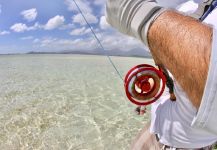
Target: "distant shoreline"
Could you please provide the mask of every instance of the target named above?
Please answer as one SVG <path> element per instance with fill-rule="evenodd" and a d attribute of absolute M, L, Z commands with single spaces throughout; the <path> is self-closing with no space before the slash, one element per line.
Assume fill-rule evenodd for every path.
<path fill-rule="evenodd" d="M 51 51 L 30 51 L 26 53 L 16 53 L 0 54 L 1 55 L 18 55 L 35 54 L 41 54 L 39 55 L 48 54 L 68 54 L 85 55 L 89 55 L 106 56 L 110 56 L 127 57 L 133 57 L 148 58 L 152 58 L 151 54 L 144 49 L 140 48 L 134 48 L 136 49 L 132 49 L 128 51 L 127 51 L 120 49 L 116 49 L 103 51 L 99 49 L 91 50 L 65 50 L 53 52 Z"/>
<path fill-rule="evenodd" d="M 32 53 L 14 53 L 4 54 L 0 54 L 0 56 L 4 56 L 17 55 L 83 55 L 98 56 L 105 56 L 120 57 L 128 57 L 143 58 L 147 58 L 152 59 L 152 58 L 151 56 L 147 56 L 131 55 L 126 56 L 124 55 L 113 55 L 97 54 L 81 53 L 61 53 L 55 52 L 57 53 L 53 52 L 36 52 Z"/>

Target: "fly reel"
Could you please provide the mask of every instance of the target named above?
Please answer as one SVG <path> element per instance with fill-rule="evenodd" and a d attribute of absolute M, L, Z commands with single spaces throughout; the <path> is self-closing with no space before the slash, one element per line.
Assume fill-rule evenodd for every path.
<path fill-rule="evenodd" d="M 163 93 L 165 88 L 166 80 L 166 79 L 162 71 L 157 69 L 154 67 L 150 65 L 144 64 L 140 64 L 142 65 L 138 65 L 129 70 L 130 71 L 126 74 L 124 82 L 125 84 L 125 91 L 128 98 L 131 102 L 137 105 L 148 105 L 155 102 Z"/>

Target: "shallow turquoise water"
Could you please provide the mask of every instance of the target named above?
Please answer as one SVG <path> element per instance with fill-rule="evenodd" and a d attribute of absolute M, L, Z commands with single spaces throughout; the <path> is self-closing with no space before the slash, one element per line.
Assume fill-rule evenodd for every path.
<path fill-rule="evenodd" d="M 78 150 L 82 149 L 95 150 L 115 150 L 128 149 L 131 141 L 147 121 L 149 114 L 142 116 L 135 115 L 133 111 L 135 106 L 126 99 L 122 82 L 119 78 L 106 57 L 102 56 L 66 55 L 12 55 L 10 56 L 0 56 L 0 136 L 0 149 L 8 150 L 15 149 L 67 149 Z M 150 59 L 119 57 L 111 57 L 123 76 L 132 67 L 137 64 L 144 63 L 153 63 Z"/>

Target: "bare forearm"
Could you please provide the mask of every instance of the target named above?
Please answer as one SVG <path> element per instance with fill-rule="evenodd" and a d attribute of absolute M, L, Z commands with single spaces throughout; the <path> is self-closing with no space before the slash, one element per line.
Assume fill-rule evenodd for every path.
<path fill-rule="evenodd" d="M 204 89 L 208 72 L 211 48 L 212 38 L 212 28 L 197 21 L 189 17 L 184 16 L 172 11 L 167 11 L 157 18 L 157 19 L 152 25 L 149 30 L 148 37 L 149 45 L 153 55 L 163 63 L 170 71 L 181 86 L 185 91 L 189 97 L 194 106 L 198 108 L 200 104 Z"/>

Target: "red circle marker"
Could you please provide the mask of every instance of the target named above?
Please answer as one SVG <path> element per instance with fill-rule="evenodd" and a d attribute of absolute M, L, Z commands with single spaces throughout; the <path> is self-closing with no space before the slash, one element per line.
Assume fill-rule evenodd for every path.
<path fill-rule="evenodd" d="M 128 98 L 132 103 L 139 105 L 148 105 L 155 102 L 163 93 L 164 89 L 165 89 L 166 79 L 161 70 L 159 70 L 154 67 L 150 65 L 144 64 L 140 64 L 142 65 L 138 65 L 129 70 L 130 71 L 126 74 L 124 82 L 125 82 L 125 91 Z"/>

